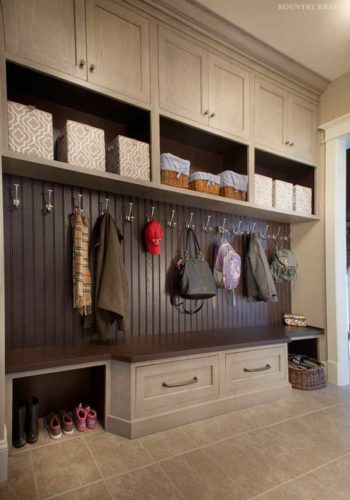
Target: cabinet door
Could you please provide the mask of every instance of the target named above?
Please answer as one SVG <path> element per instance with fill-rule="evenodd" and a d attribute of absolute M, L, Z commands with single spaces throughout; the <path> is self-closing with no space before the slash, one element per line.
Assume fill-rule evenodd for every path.
<path fill-rule="evenodd" d="M 292 95 L 290 95 L 289 116 L 288 138 L 289 140 L 290 153 L 297 158 L 309 162 L 315 162 L 316 158 L 317 144 L 317 107 L 313 104 L 305 100 Z"/>
<path fill-rule="evenodd" d="M 159 84 L 160 108 L 203 124 L 208 124 L 208 55 L 207 51 L 183 38 L 169 31 L 159 28 Z"/>
<path fill-rule="evenodd" d="M 214 128 L 220 131 L 247 139 L 249 135 L 249 73 L 234 64 L 214 55 L 210 54 L 209 59 L 209 125 Z"/>
<path fill-rule="evenodd" d="M 255 140 L 256 144 L 282 152 L 289 153 L 289 146 L 287 146 L 288 139 L 287 132 L 288 95 L 286 91 L 262 79 L 257 78 L 255 88 Z"/>
<path fill-rule="evenodd" d="M 5 46 L 7 54 L 22 57 L 33 62 L 70 75 L 86 79 L 85 5 L 83 0 L 2 0 L 5 36 Z"/>
<path fill-rule="evenodd" d="M 149 43 L 149 23 L 147 19 L 111 0 L 86 0 L 88 63 L 88 80 L 91 82 L 122 95 L 147 102 L 150 102 L 150 66 Z"/>

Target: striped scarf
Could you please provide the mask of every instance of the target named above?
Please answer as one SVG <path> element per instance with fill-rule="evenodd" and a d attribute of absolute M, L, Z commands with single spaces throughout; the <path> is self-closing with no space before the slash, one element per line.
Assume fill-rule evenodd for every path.
<path fill-rule="evenodd" d="M 90 315 L 92 311 L 92 295 L 91 276 L 89 266 L 89 257 L 88 253 L 89 237 L 89 230 L 87 220 L 80 210 L 78 210 L 72 214 L 70 219 L 73 235 L 73 305 L 74 309 L 78 309 L 79 313 L 83 316 Z"/>

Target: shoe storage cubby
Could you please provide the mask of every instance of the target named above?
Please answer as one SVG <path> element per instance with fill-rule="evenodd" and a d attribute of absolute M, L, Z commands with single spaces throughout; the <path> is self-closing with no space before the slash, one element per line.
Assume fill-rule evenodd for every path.
<path fill-rule="evenodd" d="M 121 135 L 148 143 L 150 142 L 150 115 L 148 111 L 111 98 L 84 88 L 12 63 L 8 62 L 6 67 L 7 71 L 7 99 L 16 102 L 27 105 L 31 105 L 41 110 L 51 113 L 53 116 L 54 142 L 61 133 L 67 120 L 77 121 L 104 130 L 106 144 L 110 143 L 117 135 Z"/>
<path fill-rule="evenodd" d="M 315 180 L 316 168 L 290 159 L 279 156 L 257 149 L 255 152 L 255 173 L 279 180 L 306 187 L 312 189 L 312 213 L 315 214 Z"/>
<path fill-rule="evenodd" d="M 105 416 L 105 390 L 106 368 L 102 365 L 48 373 L 16 378 L 12 381 L 13 386 L 12 396 L 14 402 L 21 400 L 25 401 L 31 396 L 36 396 L 39 400 L 39 418 L 43 418 L 48 414 L 52 412 L 57 414 L 61 410 L 72 411 L 80 403 L 88 405 L 96 410 L 99 422 L 103 425 Z"/>
<path fill-rule="evenodd" d="M 191 161 L 190 173 L 201 171 L 216 175 L 225 170 L 232 170 L 238 173 L 247 175 L 247 146 L 225 138 L 176 121 L 165 117 L 160 117 L 160 153 L 170 153 L 187 160 Z"/>

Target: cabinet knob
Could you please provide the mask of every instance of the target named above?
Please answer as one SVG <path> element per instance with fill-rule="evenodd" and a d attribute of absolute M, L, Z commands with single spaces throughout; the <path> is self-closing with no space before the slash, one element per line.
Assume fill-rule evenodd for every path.
<path fill-rule="evenodd" d="M 290 147 L 294 146 L 294 142 L 290 142 Z"/>
<path fill-rule="evenodd" d="M 205 110 L 203 114 L 205 115 L 209 115 L 209 110 Z"/>
<path fill-rule="evenodd" d="M 83 59 L 81 59 L 79 63 L 79 66 L 81 69 L 84 68 L 84 67 L 86 63 L 87 62 Z"/>
<path fill-rule="evenodd" d="M 90 72 L 93 72 L 95 69 L 95 64 L 91 64 L 89 68 Z"/>
<path fill-rule="evenodd" d="M 215 117 L 215 113 L 214 112 L 210 114 L 210 118 L 211 118 Z"/>
<path fill-rule="evenodd" d="M 291 142 L 287 140 L 286 142 L 285 140 L 285 145 L 287 145 Z"/>

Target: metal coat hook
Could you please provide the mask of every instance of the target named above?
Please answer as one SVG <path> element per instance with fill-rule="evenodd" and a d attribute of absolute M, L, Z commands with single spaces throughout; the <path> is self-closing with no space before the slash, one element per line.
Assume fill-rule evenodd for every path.
<path fill-rule="evenodd" d="M 262 239 L 267 239 L 268 237 L 267 233 L 269 228 L 269 224 L 268 226 L 267 224 L 264 232 L 261 236 Z"/>
<path fill-rule="evenodd" d="M 78 204 L 75 208 L 75 210 L 83 213 L 84 212 L 83 207 L 83 196 L 82 194 L 78 194 Z"/>
<path fill-rule="evenodd" d="M 177 221 L 174 221 L 175 214 L 175 210 L 172 210 L 171 218 L 167 220 L 167 227 L 174 228 L 175 228 L 177 223 L 175 222 Z"/>
<path fill-rule="evenodd" d="M 247 232 L 250 234 L 254 234 L 256 225 L 256 222 L 254 222 L 251 229 L 249 229 L 251 230 Z"/>
<path fill-rule="evenodd" d="M 18 208 L 20 206 L 21 202 L 19 198 L 19 191 L 20 185 L 18 184 L 14 184 L 13 187 L 15 188 L 15 192 L 14 195 L 12 190 L 12 203 L 14 208 Z"/>
<path fill-rule="evenodd" d="M 277 240 L 281 230 L 281 228 L 282 227 L 278 226 L 278 229 L 276 234 L 272 236 L 273 241 L 274 240 Z"/>
<path fill-rule="evenodd" d="M 129 210 L 128 214 L 125 215 L 125 220 L 130 223 L 132 223 L 134 220 L 134 216 L 132 214 L 133 207 L 133 203 L 129 203 Z"/>
<path fill-rule="evenodd" d="M 155 208 L 153 205 L 151 208 L 151 214 L 147 216 L 147 221 L 150 222 L 152 221 L 154 216 Z"/>
<path fill-rule="evenodd" d="M 54 207 L 53 203 L 52 202 L 52 197 L 53 191 L 54 190 L 50 189 L 48 191 L 48 199 L 46 203 L 45 202 L 45 207 L 46 213 L 51 214 Z"/>
<path fill-rule="evenodd" d="M 238 226 L 236 230 L 233 229 L 233 233 L 235 236 L 242 235 L 243 233 L 243 231 L 240 231 L 241 225 L 242 225 L 242 221 L 240 219 L 239 222 Z"/>
<path fill-rule="evenodd" d="M 228 230 L 226 228 L 226 218 L 223 219 L 223 223 L 222 225 L 218 227 L 218 231 L 221 235 L 225 235 L 226 234 Z"/>
<path fill-rule="evenodd" d="M 109 207 L 109 198 L 105 198 L 105 203 L 104 208 L 101 213 L 103 215 L 107 213 L 108 213 Z"/>
<path fill-rule="evenodd" d="M 211 217 L 212 216 L 208 215 L 207 221 L 205 225 L 202 226 L 204 231 L 207 233 L 210 233 L 212 231 L 212 227 L 210 226 L 209 226 L 211 218 Z"/>
<path fill-rule="evenodd" d="M 190 213 L 190 218 L 189 222 L 186 223 L 186 228 L 189 229 L 194 229 L 195 227 L 194 223 L 193 225 L 192 222 L 193 219 L 194 213 Z"/>

